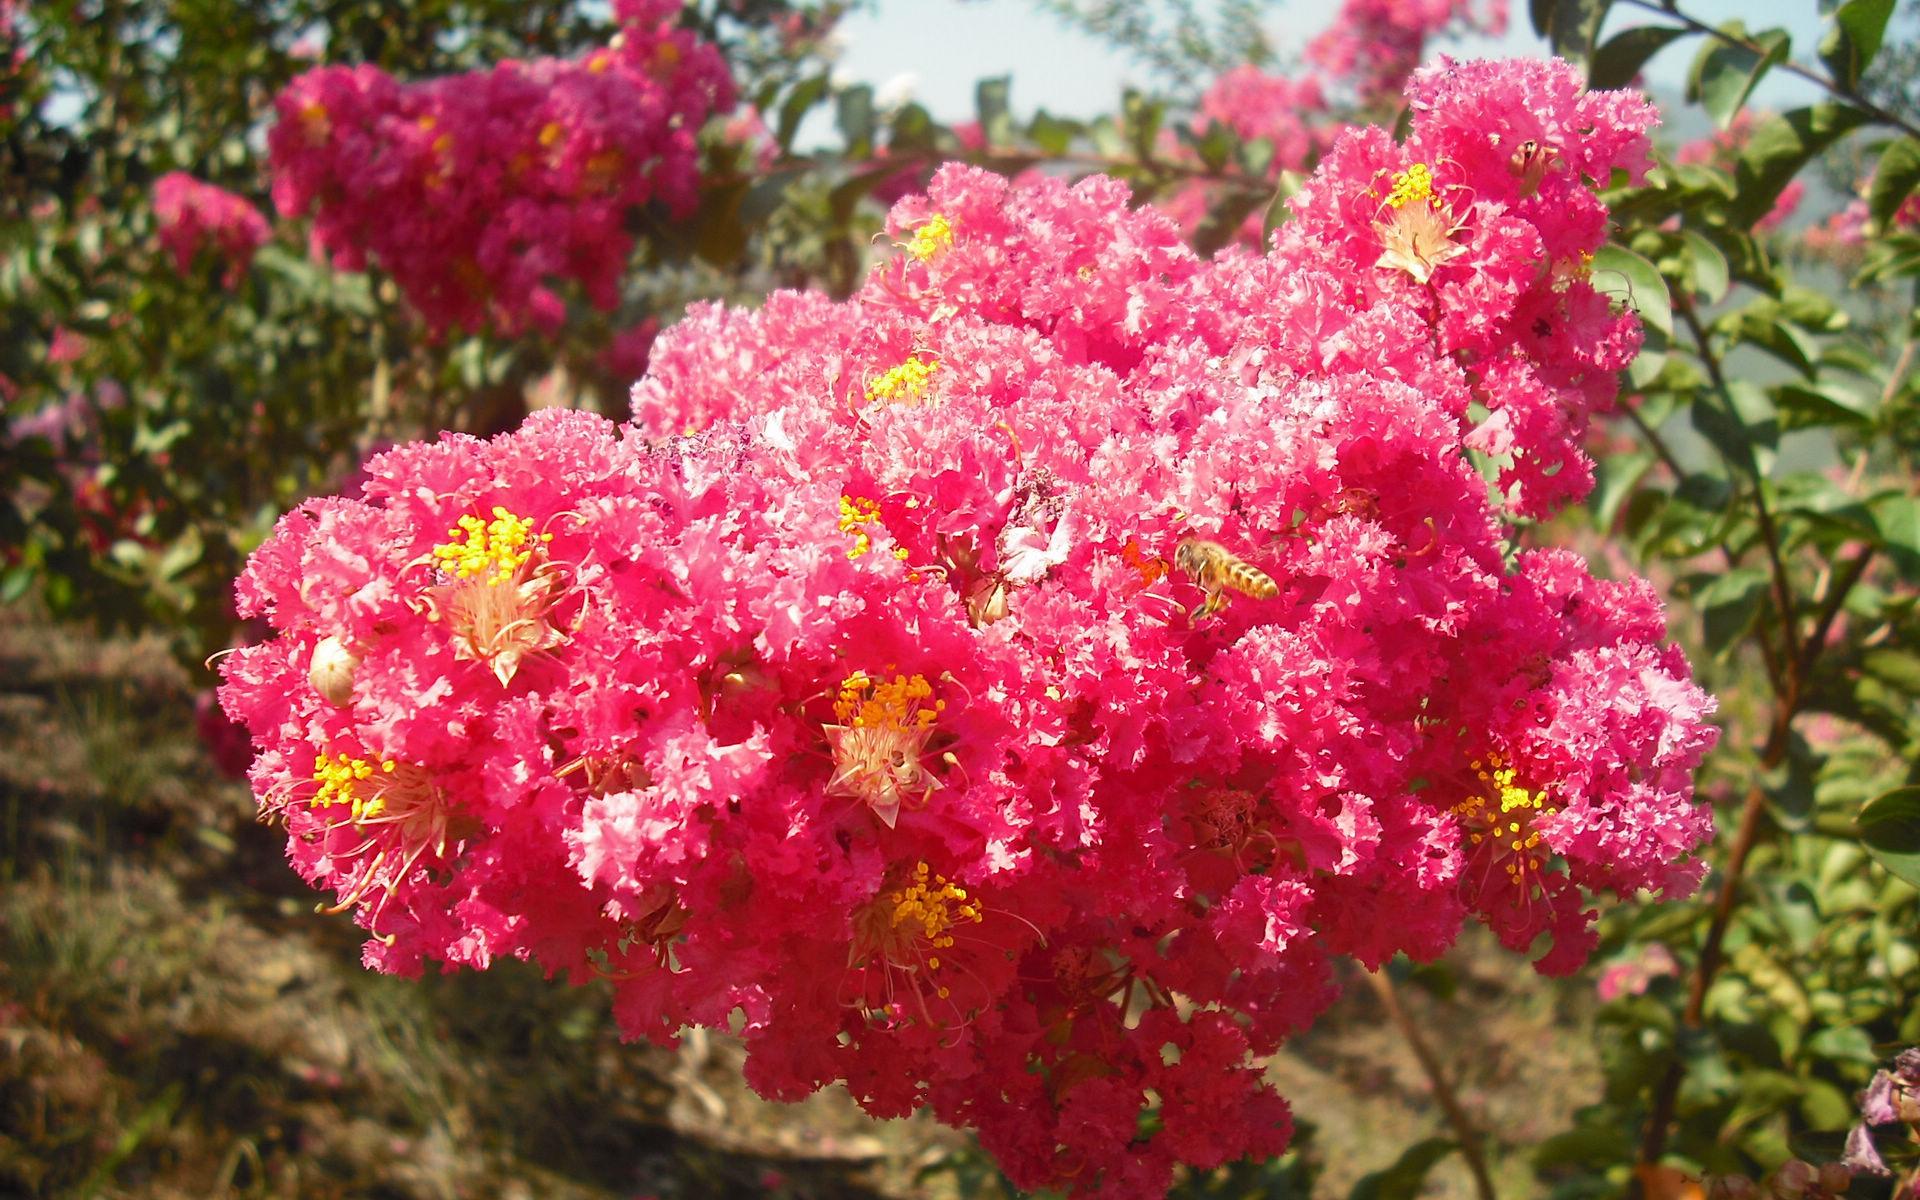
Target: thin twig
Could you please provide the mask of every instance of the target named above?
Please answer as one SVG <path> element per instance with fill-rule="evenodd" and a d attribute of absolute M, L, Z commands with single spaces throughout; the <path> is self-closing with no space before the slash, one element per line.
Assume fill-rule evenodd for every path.
<path fill-rule="evenodd" d="M 1686 472 L 1666 441 L 1632 405 L 1622 405 L 1623 410 L 1661 461 L 1674 476 L 1677 483 L 1685 479 Z"/>
<path fill-rule="evenodd" d="M 1484 1155 L 1483 1136 L 1462 1107 L 1436 1056 L 1401 1004 L 1385 966 L 1379 970 L 1365 973 L 1365 978 L 1389 1016 L 1407 1042 L 1424 1073 L 1460 1148 L 1481 1200 L 1497 1200 Z"/>
<path fill-rule="evenodd" d="M 1878 122 L 1896 127 L 1913 137 L 1920 138 L 1920 127 L 1868 99 L 1857 92 L 1841 86 L 1836 80 L 1790 60 L 1783 60 L 1775 64 L 1779 69 L 1812 83 L 1834 96 L 1845 101 Z M 1764 60 L 1769 54 L 1768 48 L 1750 39 L 1731 34 L 1679 11 L 1669 3 L 1656 3 L 1651 0 L 1620 0 L 1625 4 L 1672 19 L 1690 30 L 1745 50 Z"/>
<path fill-rule="evenodd" d="M 1720 966 L 1725 934 L 1730 925 L 1748 858 L 1758 840 L 1766 809 L 1764 788 L 1758 782 L 1750 788 L 1742 807 L 1726 869 L 1722 872 L 1706 937 L 1691 976 L 1682 1023 L 1688 1028 L 1697 1028 L 1703 1021 L 1705 995 Z M 1663 1155 L 1685 1070 L 1677 1048 L 1656 1089 L 1638 1160 L 1640 1164 L 1656 1165 Z M 1785 758 L 1793 712 L 1784 707 L 1778 709 L 1760 760 L 1761 771 L 1769 771 Z M 1639 1185 L 1630 1184 L 1630 1197 Z"/>
<path fill-rule="evenodd" d="M 1800 681 L 1795 673 L 1800 655 L 1794 603 L 1781 550 L 1779 535 L 1766 499 L 1764 473 L 1755 466 L 1752 471 L 1756 520 L 1767 555 L 1774 598 L 1780 612 L 1784 663 L 1789 668 L 1785 683 L 1790 690 L 1797 692 Z M 1707 370 L 1711 384 L 1731 416 L 1737 416 L 1721 364 L 1712 349 L 1708 334 L 1691 300 L 1683 292 L 1676 297 L 1675 310 L 1688 327 L 1696 343 L 1697 353 Z"/>
<path fill-rule="evenodd" d="M 1910 339 L 1905 344 L 1889 376 L 1880 398 L 1879 407 L 1883 408 L 1892 402 L 1914 361 L 1916 351 L 1916 347 L 1920 347 L 1920 341 Z"/>
<path fill-rule="evenodd" d="M 1804 682 L 1810 678 L 1812 669 L 1846 597 L 1863 576 L 1874 555 L 1873 546 L 1864 546 L 1841 570 L 1834 580 L 1803 646 L 1797 670 L 1798 677 Z"/>

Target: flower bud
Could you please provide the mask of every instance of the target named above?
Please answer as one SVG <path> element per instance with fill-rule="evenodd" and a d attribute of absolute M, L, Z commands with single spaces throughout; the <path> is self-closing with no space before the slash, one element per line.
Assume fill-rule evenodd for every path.
<path fill-rule="evenodd" d="M 354 676 L 361 661 L 339 637 L 329 636 L 316 644 L 310 660 L 309 681 L 316 691 L 331 705 L 341 707 L 351 703 Z"/>

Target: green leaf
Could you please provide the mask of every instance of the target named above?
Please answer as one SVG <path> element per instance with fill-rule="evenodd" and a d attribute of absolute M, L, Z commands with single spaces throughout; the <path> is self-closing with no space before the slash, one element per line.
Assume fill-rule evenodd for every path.
<path fill-rule="evenodd" d="M 1920 238 L 1910 234 L 1895 233 L 1870 240 L 1867 245 L 1866 258 L 1856 278 L 1857 285 L 1920 275 Z"/>
<path fill-rule="evenodd" d="M 1655 455 L 1648 450 L 1602 456 L 1596 464 L 1596 485 L 1589 498 L 1589 506 L 1594 515 L 1596 526 L 1603 532 L 1612 531 L 1622 507 L 1656 460 Z"/>
<path fill-rule="evenodd" d="M 1350 1200 L 1414 1200 L 1422 1193 L 1426 1178 L 1433 1166 L 1458 1149 L 1458 1145 L 1449 1139 L 1429 1138 L 1411 1146 L 1388 1168 L 1369 1174 L 1358 1181 L 1350 1194 Z"/>
<path fill-rule="evenodd" d="M 1609 243 L 1596 252 L 1591 263 L 1591 281 L 1596 290 L 1635 310 L 1647 324 L 1670 339 L 1673 332 L 1670 295 L 1665 281 L 1658 270 L 1646 258 L 1617 244 Z"/>
<path fill-rule="evenodd" d="M 847 179 L 830 190 L 828 196 L 829 210 L 836 224 L 843 225 L 850 220 L 856 207 L 879 183 L 896 175 L 900 169 L 897 165 L 889 164 L 877 169 L 866 170 Z"/>
<path fill-rule="evenodd" d="M 1694 426 L 1715 448 L 1729 464 L 1756 475 L 1763 472 L 1761 449 L 1770 447 L 1777 438 L 1777 420 L 1769 418 L 1760 406 L 1770 411 L 1770 405 L 1760 387 L 1746 380 L 1728 381 L 1725 395 L 1704 391 L 1691 409 L 1690 415 Z M 1760 417 L 1758 423 L 1748 418 L 1749 411 Z M 1759 395 L 1760 407 L 1752 403 L 1755 392 Z"/>
<path fill-rule="evenodd" d="M 1781 414 L 1783 430 L 1836 426 L 1871 429 L 1878 399 L 1839 382 L 1817 381 L 1808 383 L 1787 383 L 1774 389 L 1775 402 Z"/>
<path fill-rule="evenodd" d="M 1027 136 L 1040 150 L 1051 156 L 1063 156 L 1068 152 L 1075 138 L 1084 132 L 1084 127 L 1080 122 L 1068 119 L 1057 118 L 1043 110 L 1035 115 L 1027 130 Z"/>
<path fill-rule="evenodd" d="M 1530 0 L 1530 16 L 1536 32 L 1548 40 L 1555 55 L 1573 60 L 1584 60 L 1591 51 L 1612 0 Z"/>
<path fill-rule="evenodd" d="M 1848 0 L 1833 13 L 1833 24 L 1819 47 L 1820 56 L 1842 86 L 1849 89 L 1854 88 L 1881 48 L 1886 28 L 1895 9 L 1895 0 Z"/>
<path fill-rule="evenodd" d="M 936 125 L 927 109 L 918 103 L 907 103 L 892 114 L 889 123 L 889 152 L 896 154 L 912 155 L 918 152 L 932 152 L 935 148 Z"/>
<path fill-rule="evenodd" d="M 1210 121 L 1204 134 L 1196 133 L 1189 128 L 1182 127 L 1176 131 L 1181 141 L 1196 153 L 1206 168 L 1212 172 L 1220 172 L 1233 157 L 1237 144 L 1237 139 L 1232 131 L 1218 121 Z"/>
<path fill-rule="evenodd" d="M 1703 45 L 1690 73 L 1686 99 L 1701 103 L 1721 129 L 1726 129 L 1743 106 L 1753 89 L 1772 66 L 1785 60 L 1790 49 L 1790 38 L 1783 30 L 1771 29 L 1749 36 L 1743 22 L 1731 19 L 1718 28 L 1732 40 L 1709 38 Z"/>
<path fill-rule="evenodd" d="M 1650 58 L 1675 40 L 1688 35 L 1689 31 L 1678 27 L 1649 25 L 1628 29 L 1611 38 L 1594 52 L 1588 72 L 1589 87 L 1596 90 L 1619 88 L 1630 85 Z"/>
<path fill-rule="evenodd" d="M 1861 659 L 1861 669 L 1866 673 L 1911 696 L 1920 696 L 1920 654 L 1888 646 L 1883 646 L 1867 651 Z"/>
<path fill-rule="evenodd" d="M 1920 578 L 1920 499 L 1904 493 L 1895 493 L 1873 500 L 1870 506 L 1886 550 L 1907 579 Z"/>
<path fill-rule="evenodd" d="M 173 542 L 155 561 L 154 568 L 157 578 L 167 580 L 175 578 L 201 559 L 204 553 L 204 547 L 198 526 L 189 526 L 185 533 Z"/>
<path fill-rule="evenodd" d="M 1735 643 L 1749 628 L 1767 593 L 1769 578 L 1765 570 L 1755 567 L 1742 567 L 1718 576 L 1696 596 L 1696 602 L 1703 611 L 1704 640 L 1710 652 L 1718 656 Z"/>
<path fill-rule="evenodd" d="M 1690 277 L 1694 291 L 1710 304 L 1716 304 L 1725 298 L 1730 286 L 1730 268 L 1725 254 L 1709 239 L 1697 231 L 1688 229 L 1682 235 L 1691 265 Z"/>
<path fill-rule="evenodd" d="M 850 158 L 861 159 L 869 156 L 873 148 L 874 120 L 873 92 L 870 86 L 862 84 L 842 90 L 836 98 L 836 125 L 847 141 L 846 153 Z"/>
<path fill-rule="evenodd" d="M 1880 865 L 1894 875 L 1920 887 L 1920 787 L 1906 786 L 1880 795 L 1866 805 L 1858 818 L 1862 844 Z"/>
<path fill-rule="evenodd" d="M 975 97 L 977 118 L 988 147 L 1005 146 L 1013 142 L 1013 125 L 1009 105 L 1011 76 L 1002 76 L 981 80 L 977 83 Z"/>
<path fill-rule="evenodd" d="M 1758 124 L 1736 164 L 1737 193 L 1728 213 L 1737 224 L 1750 226 L 1771 210 L 1780 193 L 1810 159 L 1871 119 L 1857 108 L 1833 102 L 1823 102 L 1765 119 Z"/>
<path fill-rule="evenodd" d="M 31 587 L 35 573 L 34 568 L 22 562 L 10 568 L 0 575 L 0 603 L 10 604 L 19 600 Z"/>
<path fill-rule="evenodd" d="M 1871 218 L 1883 228 L 1889 225 L 1901 205 L 1920 183 L 1920 142 L 1911 137 L 1905 137 L 1891 144 L 1880 156 L 1868 194 L 1868 207 Z"/>
<path fill-rule="evenodd" d="M 1263 244 L 1270 237 L 1273 231 L 1292 217 L 1290 201 L 1304 183 L 1304 177 L 1299 171 L 1283 170 L 1278 177 L 1272 198 L 1268 205 L 1263 225 Z"/>
<path fill-rule="evenodd" d="M 1165 117 L 1166 103 L 1129 88 L 1123 95 L 1122 120 L 1126 138 L 1134 153 L 1142 163 L 1154 161 L 1158 146 L 1158 136 Z"/>
<path fill-rule="evenodd" d="M 1863 1029 L 1853 1026 L 1834 1026 L 1821 1029 L 1810 1035 L 1805 1046 L 1808 1050 L 1827 1059 L 1851 1064 L 1869 1069 L 1877 1064 L 1871 1036 Z"/>
<path fill-rule="evenodd" d="M 1117 120 L 1110 115 L 1093 120 L 1087 127 L 1087 132 L 1096 150 L 1101 156 L 1109 158 L 1123 158 L 1128 152 L 1127 142 Z"/>
<path fill-rule="evenodd" d="M 830 78 L 823 74 L 810 77 L 797 84 L 781 104 L 776 129 L 776 141 L 783 151 L 790 151 L 793 139 L 806 116 L 827 93 Z"/>

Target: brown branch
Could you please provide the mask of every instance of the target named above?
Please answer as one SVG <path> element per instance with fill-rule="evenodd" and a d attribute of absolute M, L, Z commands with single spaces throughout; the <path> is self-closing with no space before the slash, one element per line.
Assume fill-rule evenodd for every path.
<path fill-rule="evenodd" d="M 1774 599 L 1781 616 L 1782 656 L 1787 672 L 1784 682 L 1788 692 L 1798 694 L 1800 682 L 1796 672 L 1800 655 L 1794 602 L 1782 555 L 1778 532 L 1765 496 L 1765 477 L 1755 464 L 1752 472 L 1756 520 L 1767 555 Z M 1708 372 L 1710 382 L 1731 416 L 1738 419 L 1719 358 L 1713 352 L 1709 338 L 1692 301 L 1683 290 L 1675 298 L 1675 311 L 1683 319 L 1695 341 L 1698 355 Z"/>
<path fill-rule="evenodd" d="M 1865 546 L 1844 566 L 1835 578 L 1816 618 L 1812 630 L 1803 644 L 1800 659 L 1796 669 L 1798 678 L 1804 682 L 1808 679 L 1846 597 L 1862 578 L 1874 555 L 1873 546 Z"/>
<path fill-rule="evenodd" d="M 1726 867 L 1722 873 L 1709 927 L 1689 982 L 1687 1003 L 1683 1012 L 1683 1025 L 1690 1030 L 1702 1024 L 1706 994 L 1721 965 L 1724 939 L 1731 922 L 1749 856 L 1756 845 L 1765 816 L 1766 800 L 1764 787 L 1756 782 L 1745 796 Z M 1638 1158 L 1640 1165 L 1656 1165 L 1663 1155 L 1685 1070 L 1677 1051 L 1657 1087 Z M 1783 705 L 1778 709 L 1759 763 L 1762 771 L 1770 771 L 1785 759 L 1793 711 Z"/>
<path fill-rule="evenodd" d="M 1365 977 L 1392 1021 L 1404 1037 L 1427 1078 L 1433 1094 L 1453 1132 L 1481 1200 L 1497 1200 L 1484 1155 L 1483 1134 L 1472 1122 L 1446 1078 L 1439 1060 L 1402 1005 L 1384 964 L 1380 970 L 1365 973 Z"/>
<path fill-rule="evenodd" d="M 1633 406 L 1623 404 L 1622 408 L 1652 450 L 1675 478 L 1676 484 L 1685 479 L 1686 472 L 1666 441 Z"/>
<path fill-rule="evenodd" d="M 1892 401 L 1914 361 L 1916 350 L 1920 345 L 1920 341 L 1910 339 L 1905 343 L 1884 387 L 1880 398 L 1879 407 L 1883 408 Z"/>

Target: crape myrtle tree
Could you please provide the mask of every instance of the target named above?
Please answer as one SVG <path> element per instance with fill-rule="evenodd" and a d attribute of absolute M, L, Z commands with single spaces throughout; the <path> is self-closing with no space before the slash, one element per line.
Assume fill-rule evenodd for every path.
<path fill-rule="evenodd" d="M 1493 1140 L 1402 1018 L 1451 1129 L 1362 1188 L 1411 1196 L 1436 1158 L 1458 1151 L 1485 1197 L 1494 1156 L 1521 1156 L 1555 1195 L 1907 1194 L 1920 1074 L 1897 1050 L 1920 1039 L 1913 580 L 1920 567 L 1912 359 L 1920 128 L 1873 64 L 1904 37 L 1889 0 L 1838 5 L 1817 45 L 1636 0 L 1539 0 L 1526 16 L 1560 58 L 1472 64 L 1428 57 L 1434 35 L 1503 26 L 1501 6 L 1356 0 L 1282 72 L 1251 4 L 1047 3 L 1055 15 L 1138 51 L 1155 81 L 1098 121 L 1014 117 L 1007 79 L 981 83 L 975 119 L 950 127 L 829 74 L 831 7 L 631 2 L 577 6 L 54 4 L 7 10 L 5 265 L 9 588 L 69 614 L 170 629 L 189 654 L 224 646 L 222 704 L 251 737 L 252 782 L 298 870 L 368 930 L 367 965 L 401 974 L 525 957 L 572 982 L 606 981 L 623 1032 L 667 1042 L 688 1024 L 741 1031 L 755 1088 L 788 1099 L 839 1082 L 876 1115 L 923 1108 L 973 1131 L 1006 1186 L 1118 1195 L 1307 1187 L 1285 1149 L 1295 1120 L 1257 1063 L 1364 977 L 1398 1016 L 1394 978 L 1443 954 L 1469 919 L 1555 977 L 1599 958 L 1606 1088 L 1567 1131 L 1536 1147 Z M 1680 146 L 1633 84 L 1649 59 L 1692 53 L 1686 96 L 1714 129 Z M 1776 72 L 1818 89 L 1806 108 L 1755 112 L 1753 89 Z M 813 111 L 831 115 L 832 149 L 795 148 Z M 1854 165 L 1854 197 L 1806 183 Z"/>

